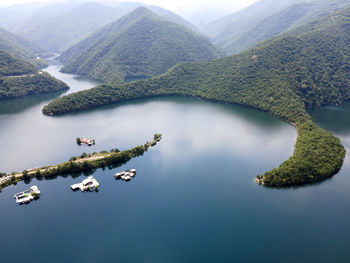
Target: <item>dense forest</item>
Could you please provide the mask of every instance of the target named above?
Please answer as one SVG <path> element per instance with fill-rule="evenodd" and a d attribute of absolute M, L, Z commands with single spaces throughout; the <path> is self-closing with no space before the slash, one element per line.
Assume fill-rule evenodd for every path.
<path fill-rule="evenodd" d="M 36 72 L 36 70 L 34 66 L 29 63 L 19 59 L 4 51 L 0 50 L 0 77 L 9 76 L 17 76 L 27 74 L 32 74 Z"/>
<path fill-rule="evenodd" d="M 4 51 L 0 50 L 0 100 L 5 99 L 10 99 L 33 95 L 43 94 L 53 92 L 68 90 L 69 88 L 66 84 L 59 80 L 53 77 L 49 74 L 45 72 L 38 72 L 35 66 Z"/>
<path fill-rule="evenodd" d="M 32 75 L 28 75 L 21 77 L 14 77 L 8 78 L 6 77 L 0 78 L 0 100 L 5 99 L 12 99 L 27 96 L 33 95 L 44 94 L 48 93 L 68 90 L 69 88 L 66 84 L 59 80 L 44 72 L 40 73 L 36 72 L 36 73 Z"/>
<path fill-rule="evenodd" d="M 17 57 L 18 58 L 30 63 L 38 68 L 42 68 L 47 66 L 47 62 L 39 57 L 48 55 L 46 51 L 40 47 L 26 40 L 19 37 L 4 29 L 0 27 L 0 49 L 9 53 Z"/>
<path fill-rule="evenodd" d="M 60 58 L 63 63 L 67 63 L 62 70 L 62 72 L 86 75 L 93 79 L 109 82 L 120 82 L 154 76 L 164 73 L 171 67 L 180 62 L 203 61 L 214 59 L 224 54 L 224 53 L 216 48 L 206 39 L 194 33 L 183 27 L 164 19 L 145 8 L 141 7 L 117 21 L 104 27 L 93 34 L 76 45 L 64 52 Z"/>
<path fill-rule="evenodd" d="M 183 63 L 172 68 L 166 74 L 146 80 L 134 82 L 122 85 L 116 84 L 109 85 L 105 84 L 90 90 L 78 92 L 55 100 L 43 108 L 43 114 L 53 115 L 100 106 L 108 104 L 147 97 L 166 96 L 172 95 L 197 97 L 225 103 L 233 103 L 245 105 L 269 112 L 296 125 L 299 134 L 294 153 L 292 157 L 276 169 L 258 177 L 261 183 L 271 186 L 280 186 L 309 183 L 321 180 L 334 174 L 340 169 L 345 155 L 345 151 L 339 140 L 326 131 L 313 124 L 306 110 L 309 107 L 318 107 L 329 104 L 337 105 L 349 98 L 350 76 L 346 73 L 349 69 L 350 41 L 350 7 L 340 12 L 332 14 L 320 20 L 315 21 L 299 29 L 298 33 L 286 34 L 238 55 L 209 62 L 193 63 Z"/>
<path fill-rule="evenodd" d="M 236 54 L 245 50 L 255 45 L 261 41 L 274 37 L 288 30 L 306 23 L 313 19 L 320 18 L 326 15 L 330 12 L 339 10 L 344 6 L 349 4 L 348 0 L 270 0 L 261 0 L 256 2 L 252 5 L 238 12 L 213 22 L 206 26 L 204 30 L 208 35 L 212 37 L 214 43 L 221 47 L 230 54 Z"/>

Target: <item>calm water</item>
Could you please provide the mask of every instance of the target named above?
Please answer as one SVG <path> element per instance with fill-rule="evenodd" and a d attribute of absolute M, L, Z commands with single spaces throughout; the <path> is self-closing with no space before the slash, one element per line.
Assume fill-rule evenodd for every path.
<path fill-rule="evenodd" d="M 98 170 L 94 175 L 101 185 L 99 193 L 72 192 L 69 188 L 70 184 L 83 180 L 84 176 L 59 178 L 39 181 L 35 179 L 28 184 L 22 182 L 4 189 L 0 194 L 0 240 L 1 262 L 283 262 L 350 262 L 350 183 L 348 158 L 340 173 L 331 179 L 316 185 L 293 189 L 273 190 L 260 187 L 254 183 L 255 176 L 276 166 L 291 155 L 296 138 L 296 133 L 293 127 L 265 113 L 237 106 L 222 105 L 190 99 L 168 98 L 127 103 L 59 117 L 46 117 L 41 114 L 41 107 L 59 94 L 53 94 L 0 103 L 0 170 L 8 172 L 60 162 L 84 151 L 89 152 L 115 148 L 124 149 L 146 142 L 157 132 L 163 133 L 163 140 L 142 157 L 133 160 L 118 169 L 110 170 Z M 340 136 L 347 147 L 350 137 L 349 113 L 350 106 L 344 106 L 341 110 L 329 108 L 314 113 L 317 122 Z M 70 92 L 93 87 L 95 83 L 66 74 L 58 73 L 59 66 L 49 66 L 48 71 L 66 82 L 71 88 Z M 27 188 L 35 183 L 42 192 L 41 198 L 28 205 L 17 206 L 12 195 Z M 127 183 L 114 180 L 113 175 L 116 171 L 135 167 L 138 172 L 136 178 Z M 94 138 L 97 143 L 94 147 L 79 147 L 74 143 L 77 136 Z M 340 113 L 342 122 L 335 121 Z"/>

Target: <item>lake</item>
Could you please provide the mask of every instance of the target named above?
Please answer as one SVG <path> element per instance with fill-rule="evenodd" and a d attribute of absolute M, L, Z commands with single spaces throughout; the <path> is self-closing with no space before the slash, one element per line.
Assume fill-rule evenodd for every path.
<path fill-rule="evenodd" d="M 122 150 L 141 144 L 152 138 L 154 133 L 163 133 L 163 140 L 145 154 L 116 169 L 97 170 L 93 175 L 100 183 L 100 191 L 91 193 L 72 192 L 69 185 L 82 181 L 86 176 L 78 175 L 39 180 L 35 179 L 5 188 L 0 194 L 1 226 L 0 245 L 2 262 L 228 262 L 350 262 L 350 169 L 348 156 L 340 173 L 328 180 L 311 186 L 285 189 L 268 189 L 255 184 L 255 176 L 275 167 L 291 155 L 296 139 L 296 132 L 293 126 L 267 114 L 256 110 L 234 105 L 223 105 L 200 100 L 181 98 L 167 98 L 143 100 L 104 107 L 98 109 L 55 117 L 44 116 L 41 112 L 42 107 L 54 98 L 63 94 L 52 94 L 0 102 L 0 171 L 11 172 L 39 166 L 59 163 L 83 152 L 91 152 L 118 148 Z M 312 112 L 315 121 L 341 138 L 348 151 L 350 147 L 350 103 L 338 108 L 325 108 Z M 48 72 L 66 82 L 71 88 L 70 92 L 90 88 L 97 84 L 87 79 L 59 72 L 60 64 L 49 66 Z M 40 199 L 27 205 L 16 205 L 13 194 L 27 189 L 32 185 L 37 185 L 42 193 Z M 137 176 L 129 182 L 116 181 L 112 175 L 118 171 L 132 168 L 137 168 Z M 78 146 L 75 141 L 76 136 L 96 139 L 96 145 L 91 147 Z"/>

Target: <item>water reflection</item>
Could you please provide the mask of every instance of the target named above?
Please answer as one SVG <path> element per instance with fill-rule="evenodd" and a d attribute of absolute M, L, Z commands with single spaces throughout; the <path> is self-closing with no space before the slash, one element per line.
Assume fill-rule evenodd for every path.
<path fill-rule="evenodd" d="M 350 129 L 350 116 L 349 118 L 350 110 L 350 102 L 344 102 L 340 107 L 336 107 L 332 106 L 320 108 L 320 109 L 310 111 L 311 114 L 315 122 L 319 124 L 324 128 L 332 131 L 337 134 L 342 135 L 349 135 Z"/>
<path fill-rule="evenodd" d="M 329 130 L 341 139 L 342 143 L 349 152 L 350 148 L 350 102 L 345 102 L 340 107 L 328 106 L 330 107 L 325 107 L 311 111 L 310 112 L 314 121 L 319 125 L 325 129 Z M 347 164 L 348 160 L 345 160 L 345 164 Z"/>
<path fill-rule="evenodd" d="M 346 164 L 339 175 L 318 185 L 296 189 L 272 190 L 260 187 L 253 182 L 256 174 L 275 167 L 291 155 L 296 137 L 295 129 L 290 125 L 264 113 L 242 107 L 181 98 L 160 98 L 107 106 L 94 110 L 55 117 L 48 117 L 41 114 L 42 102 L 8 118 L 0 118 L 0 166 L 2 170 L 13 171 L 46 164 L 52 164 L 69 159 L 72 155 L 114 148 L 125 149 L 150 140 L 157 131 L 163 133 L 163 140 L 142 157 L 133 159 L 126 165 L 117 169 L 125 170 L 135 166 L 139 172 L 137 178 L 129 183 L 118 182 L 113 177 L 114 171 L 99 169 L 93 175 L 101 184 L 101 190 L 97 195 L 72 192 L 69 186 L 77 181 L 75 175 L 30 181 L 42 190 L 40 201 L 24 207 L 16 206 L 12 197 L 14 193 L 27 188 L 24 182 L 4 188 L 0 196 L 1 212 L 0 225 L 7 225 L 2 231 L 3 262 L 21 262 L 34 257 L 39 263 L 51 258 L 58 262 L 72 261 L 81 262 L 95 259 L 99 262 L 121 261 L 128 262 L 132 254 L 135 262 L 149 261 L 154 262 L 226 262 L 258 262 L 262 260 L 268 262 L 297 262 L 304 258 L 311 262 L 327 262 L 330 254 L 349 259 L 348 250 L 344 249 L 349 243 L 350 230 L 347 226 L 350 219 L 349 194 L 349 168 Z M 94 138 L 97 144 L 92 147 L 79 147 L 74 140 L 77 136 Z M 26 240 L 22 236 L 35 236 L 42 244 L 40 251 L 36 249 L 37 243 Z M 72 86 L 79 83 L 72 75 L 68 84 Z M 94 248 L 94 253 L 86 254 L 86 245 Z M 91 239 L 91 232 L 85 229 L 99 229 Z M 336 262 L 348 262 L 345 260 L 332 260 Z M 20 246 L 23 253 L 16 253 Z M 115 253 L 116 243 L 120 251 Z"/>
<path fill-rule="evenodd" d="M 45 104 L 52 100 L 53 99 L 63 94 L 63 92 L 57 92 L 53 93 L 41 95 L 30 96 L 22 98 L 7 100 L 1 100 L 0 103 L 0 115 L 14 115 L 22 112 L 35 105 L 44 103 Z"/>
<path fill-rule="evenodd" d="M 282 148 L 286 148 L 284 159 L 292 154 L 293 146 L 296 136 L 294 128 L 264 113 L 242 107 L 226 105 L 219 105 L 203 101 L 181 98 L 174 100 L 163 98 L 156 101 L 151 100 L 108 107 L 100 110 L 52 118 L 42 115 L 40 111 L 41 105 L 13 119 L 3 120 L 0 155 L 4 156 L 1 161 L 2 166 L 9 171 L 62 162 L 73 155 L 79 155 L 83 151 L 94 151 L 109 150 L 115 147 L 122 149 L 132 147 L 136 144 L 142 144 L 151 139 L 154 133 L 160 132 L 164 134 L 164 141 L 157 147 L 163 166 L 170 162 L 185 162 L 190 156 L 210 153 L 224 150 L 235 155 L 240 159 L 252 158 L 252 155 L 270 155 Z M 76 145 L 74 141 L 77 136 L 93 138 L 98 142 L 95 147 L 85 149 Z M 21 160 L 22 165 L 6 154 L 9 150 L 17 152 L 17 160 Z M 18 144 L 15 138 L 20 138 L 26 143 Z M 35 159 L 27 157 L 34 154 Z"/>
<path fill-rule="evenodd" d="M 88 78 L 76 75 L 70 74 L 66 74 L 59 72 L 62 67 L 61 63 L 53 58 L 54 59 L 49 60 L 49 66 L 43 70 L 49 73 L 67 84 L 71 88 L 67 91 L 63 92 L 57 92 L 48 94 L 29 96 L 22 98 L 7 100 L 0 100 L 0 115 L 14 115 L 22 112 L 31 107 L 38 105 L 45 105 L 50 101 L 60 96 L 87 89 L 91 88 L 100 84 L 100 82 L 89 80 Z"/>
<path fill-rule="evenodd" d="M 91 80 L 85 77 L 80 76 L 78 75 L 61 73 L 60 70 L 63 66 L 58 62 L 54 63 L 56 64 L 49 63 L 51 64 L 46 68 L 44 70 L 67 84 L 70 88 L 69 90 L 64 93 L 64 95 L 94 87 L 100 84 L 100 82 Z"/>

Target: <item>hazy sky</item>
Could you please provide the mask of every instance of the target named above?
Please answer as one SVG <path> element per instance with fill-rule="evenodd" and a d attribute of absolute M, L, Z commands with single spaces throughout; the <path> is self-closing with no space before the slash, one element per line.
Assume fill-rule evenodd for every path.
<path fill-rule="evenodd" d="M 235 9 L 240 7 L 241 8 L 250 5 L 257 0 L 138 0 L 140 1 L 135 0 L 134 2 L 139 2 L 156 5 L 175 11 L 185 10 L 193 7 L 208 6 L 213 6 L 213 5 L 230 7 Z M 6 6 L 13 5 L 18 3 L 39 2 L 47 2 L 51 0 L 0 0 L 0 6 Z M 70 0 L 73 1 L 75 0 Z M 90 0 L 93 1 L 95 0 Z"/>

